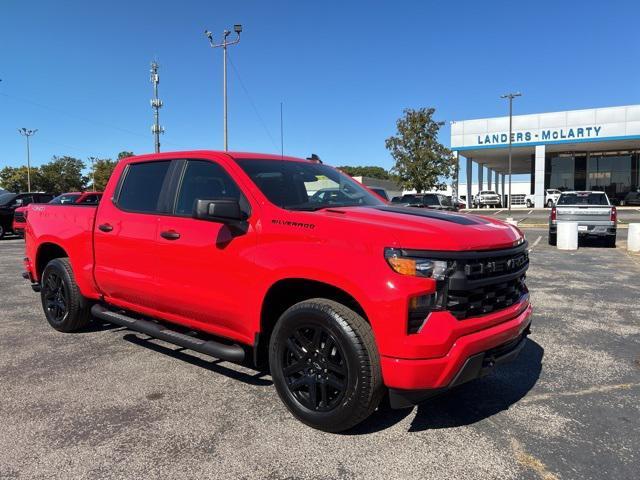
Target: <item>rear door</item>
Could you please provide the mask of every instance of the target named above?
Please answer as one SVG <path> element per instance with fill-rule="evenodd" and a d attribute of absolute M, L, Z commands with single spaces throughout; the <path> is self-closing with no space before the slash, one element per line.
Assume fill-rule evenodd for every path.
<path fill-rule="evenodd" d="M 146 308 L 156 308 L 159 295 L 155 279 L 158 264 L 156 237 L 159 219 L 167 212 L 167 204 L 166 200 L 172 160 L 130 163 L 124 170 L 112 199 L 103 201 L 98 208 L 94 232 L 95 266 L 94 274 L 97 285 L 108 300 L 122 306 L 140 306 Z"/>
<path fill-rule="evenodd" d="M 158 288 L 162 293 L 158 300 L 160 312 L 181 317 L 185 323 L 200 327 L 231 338 L 238 338 L 238 333 L 249 338 L 251 330 L 248 319 L 245 314 L 247 296 L 251 295 L 254 278 L 253 252 L 257 241 L 255 226 L 257 205 L 251 206 L 248 199 L 222 164 L 211 160 L 187 160 L 183 162 L 176 187 L 176 195 L 171 215 L 161 217 L 156 237 L 155 258 L 158 280 Z M 232 199 L 240 201 L 249 218 L 245 225 L 237 228 L 217 222 L 191 218 L 196 199 Z"/>

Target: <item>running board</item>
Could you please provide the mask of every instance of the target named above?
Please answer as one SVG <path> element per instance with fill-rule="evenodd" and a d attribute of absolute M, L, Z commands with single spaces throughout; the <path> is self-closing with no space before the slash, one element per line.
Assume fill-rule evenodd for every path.
<path fill-rule="evenodd" d="M 207 341 L 197 338 L 166 328 L 162 325 L 149 320 L 137 319 L 128 316 L 124 314 L 112 311 L 99 304 L 94 304 L 91 310 L 92 315 L 104 321 L 122 326 L 148 335 L 155 338 L 192 350 L 224 360 L 239 363 L 243 361 L 245 356 L 245 351 L 239 344 L 229 345 L 211 340 Z"/>

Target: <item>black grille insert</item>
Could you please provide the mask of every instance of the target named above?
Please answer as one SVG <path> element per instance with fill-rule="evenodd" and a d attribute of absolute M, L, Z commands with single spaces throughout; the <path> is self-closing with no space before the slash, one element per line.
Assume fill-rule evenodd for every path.
<path fill-rule="evenodd" d="M 447 300 L 447 309 L 457 318 L 461 320 L 472 317 L 484 315 L 506 308 L 518 302 L 528 291 L 524 281 L 526 276 L 524 275 L 504 282 L 494 283 L 479 287 L 467 290 L 449 290 Z"/>

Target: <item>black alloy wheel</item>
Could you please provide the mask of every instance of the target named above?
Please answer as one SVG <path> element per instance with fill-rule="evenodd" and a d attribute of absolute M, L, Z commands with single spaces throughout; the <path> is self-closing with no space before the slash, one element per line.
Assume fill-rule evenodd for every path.
<path fill-rule="evenodd" d="M 71 332 L 84 328 L 89 322 L 91 317 L 90 312 L 90 304 L 82 295 L 76 282 L 69 258 L 57 258 L 50 261 L 45 267 L 41 277 L 41 288 L 40 293 L 42 306 L 47 320 L 54 329 L 63 332 Z"/>
<path fill-rule="evenodd" d="M 57 323 L 63 323 L 69 314 L 69 297 L 62 278 L 56 271 L 49 273 L 42 288 L 43 305 L 45 309 L 45 314 L 50 321 Z"/>
<path fill-rule="evenodd" d="M 347 385 L 348 371 L 344 353 L 329 331 L 318 325 L 307 325 L 296 329 L 287 339 L 286 346 L 282 351 L 282 373 L 286 381 L 287 387 L 296 400 L 309 409 L 315 411 L 329 411 L 336 407 L 343 399 Z"/>

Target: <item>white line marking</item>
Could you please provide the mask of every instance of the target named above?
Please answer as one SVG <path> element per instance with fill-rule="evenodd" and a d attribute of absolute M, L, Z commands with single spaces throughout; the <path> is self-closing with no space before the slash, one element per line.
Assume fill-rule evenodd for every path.
<path fill-rule="evenodd" d="M 541 234 L 535 241 L 529 250 L 530 251 L 532 251 L 538 244 L 541 240 L 542 238 Z"/>
<path fill-rule="evenodd" d="M 530 210 L 527 214 L 528 215 L 530 215 L 533 211 L 534 210 Z"/>
<path fill-rule="evenodd" d="M 493 214 L 494 216 L 497 215 L 503 211 L 503 209 L 501 209 L 499 210 Z"/>

